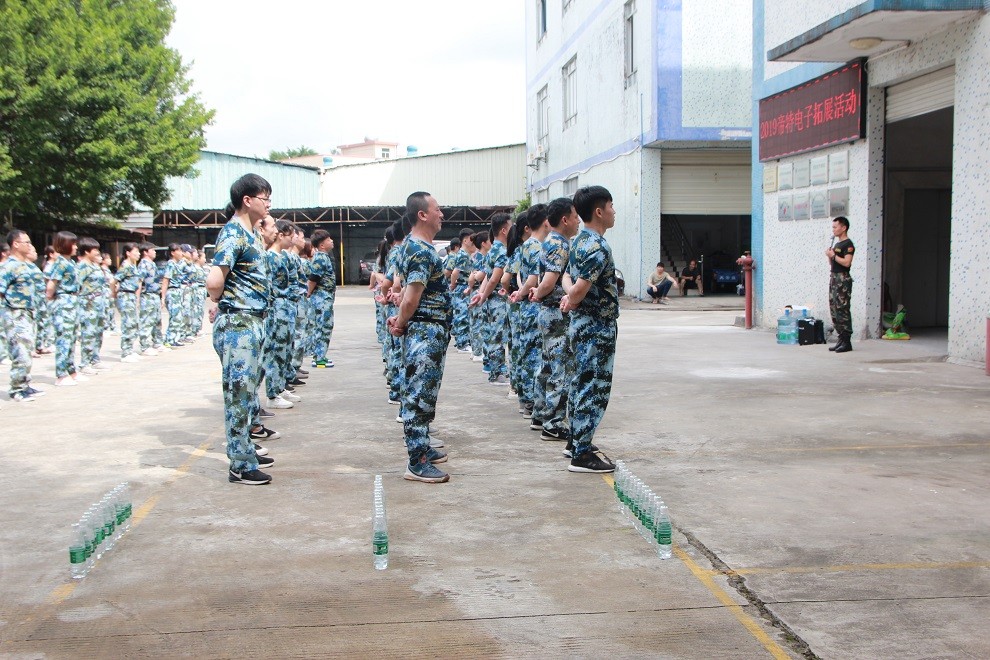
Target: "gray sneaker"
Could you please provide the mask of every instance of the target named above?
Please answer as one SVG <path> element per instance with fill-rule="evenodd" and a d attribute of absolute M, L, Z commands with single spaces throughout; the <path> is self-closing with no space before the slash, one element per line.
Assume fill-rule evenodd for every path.
<path fill-rule="evenodd" d="M 449 481 L 449 475 L 436 467 L 427 459 L 427 455 L 423 455 L 416 464 L 407 464 L 407 468 L 403 479 L 428 483 L 443 483 Z"/>
<path fill-rule="evenodd" d="M 509 381 L 506 375 L 500 374 L 494 378 L 489 378 L 488 383 L 491 385 L 508 385 Z"/>
<path fill-rule="evenodd" d="M 442 463 L 448 460 L 447 452 L 437 449 L 431 447 L 427 452 L 426 456 L 428 461 L 433 464 Z"/>

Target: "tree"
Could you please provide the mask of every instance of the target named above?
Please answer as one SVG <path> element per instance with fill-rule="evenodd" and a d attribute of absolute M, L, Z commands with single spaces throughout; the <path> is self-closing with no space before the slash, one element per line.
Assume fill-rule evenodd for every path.
<path fill-rule="evenodd" d="M 269 160 L 276 161 L 280 161 L 304 156 L 319 155 L 316 150 L 306 146 L 301 146 L 297 148 L 288 148 L 283 151 L 273 150 L 269 154 Z"/>
<path fill-rule="evenodd" d="M 138 203 L 156 210 L 170 197 L 165 178 L 184 175 L 198 161 L 198 151 L 205 146 L 204 128 L 214 117 L 189 90 L 188 71 L 177 52 L 163 44 L 174 20 L 174 9 L 168 0 L 0 0 L 0 159 L 0 209 L 45 217 L 87 218 L 96 215 L 124 218 Z"/>

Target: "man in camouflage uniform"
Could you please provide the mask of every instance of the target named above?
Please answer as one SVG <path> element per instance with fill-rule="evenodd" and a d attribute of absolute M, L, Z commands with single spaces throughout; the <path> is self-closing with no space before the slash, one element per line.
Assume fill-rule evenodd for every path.
<path fill-rule="evenodd" d="M 142 257 L 138 265 L 139 273 L 142 279 L 142 292 L 140 314 L 140 347 L 143 355 L 156 355 L 163 345 L 162 326 L 162 313 L 161 280 L 155 260 L 155 245 L 148 243 L 143 243 L 140 247 Z"/>
<path fill-rule="evenodd" d="M 470 273 L 468 277 L 468 283 L 463 294 L 468 302 L 473 296 L 473 290 L 475 286 L 479 286 L 484 279 L 488 253 L 490 252 L 491 242 L 489 232 L 486 230 L 472 234 L 471 241 L 476 248 L 470 260 Z M 477 306 L 471 307 L 469 304 L 469 323 L 471 330 L 472 362 L 484 362 L 484 349 L 486 341 L 487 331 L 486 315 L 483 306 Z"/>
<path fill-rule="evenodd" d="M 506 249 L 506 240 L 509 228 L 509 215 L 504 213 L 498 213 L 492 218 L 490 234 L 493 238 L 491 248 L 485 260 L 485 278 L 479 290 L 472 298 L 469 305 L 473 307 L 483 305 L 486 312 L 487 326 L 485 334 L 484 367 L 488 374 L 489 383 L 493 385 L 503 385 L 508 383 L 508 372 L 505 352 L 508 328 L 508 308 L 506 298 L 501 292 L 501 280 L 508 265 L 508 255 Z"/>
<path fill-rule="evenodd" d="M 141 274 L 138 270 L 138 262 L 140 258 L 140 250 L 136 243 L 128 242 L 123 245 L 123 259 L 115 275 L 117 283 L 117 306 L 121 319 L 121 362 L 136 362 L 141 359 L 133 352 L 139 341 L 139 311 L 141 288 L 143 283 Z"/>
<path fill-rule="evenodd" d="M 172 348 L 182 346 L 182 339 L 185 335 L 182 293 L 183 268 L 182 263 L 182 249 L 180 244 L 172 243 L 169 247 L 170 259 L 165 266 L 162 278 L 162 300 L 169 312 L 169 319 L 165 335 L 165 347 Z"/>
<path fill-rule="evenodd" d="M 196 337 L 201 335 L 206 298 L 205 287 L 207 271 L 205 267 L 205 257 L 198 249 L 192 249 L 190 285 L 191 283 L 190 317 L 190 337 Z"/>
<path fill-rule="evenodd" d="M 299 253 L 305 242 L 305 237 L 303 231 L 294 225 L 294 232 L 291 246 L 283 252 L 290 284 L 288 292 L 288 299 L 291 303 L 293 319 L 292 323 L 293 331 L 290 339 L 283 377 L 288 384 L 306 374 L 299 372 L 303 357 L 303 351 L 302 344 L 304 340 L 306 329 L 305 325 L 306 309 L 301 302 L 305 300 L 306 284 L 307 280 L 302 271 L 303 265 Z"/>
<path fill-rule="evenodd" d="M 393 336 L 402 338 L 402 360 L 404 375 L 402 394 L 402 416 L 405 441 L 409 459 L 403 478 L 428 483 L 441 483 L 449 480 L 449 475 L 434 465 L 447 460 L 446 452 L 430 447 L 429 426 L 434 417 L 439 390 L 443 374 L 446 352 L 450 339 L 451 306 L 447 280 L 444 276 L 442 262 L 431 242 L 442 227 L 443 214 L 434 198 L 426 192 L 415 192 L 407 200 L 407 214 L 413 221 L 411 232 L 401 249 L 399 270 L 405 289 L 397 314 L 388 318 L 387 326 Z"/>
<path fill-rule="evenodd" d="M 334 325 L 334 303 L 336 287 L 336 280 L 333 260 L 331 254 L 335 244 L 327 231 L 318 229 L 313 235 L 312 240 L 314 251 L 310 272 L 308 276 L 309 281 L 308 285 L 309 301 L 313 308 L 314 327 L 312 331 L 312 366 L 318 368 L 333 367 L 333 361 L 327 359 L 327 352 Z"/>
<path fill-rule="evenodd" d="M 568 340 L 569 317 L 560 310 L 560 303 L 564 295 L 563 276 L 568 267 L 570 240 L 578 233 L 580 221 L 570 198 L 559 198 L 550 203 L 548 210 L 548 222 L 550 230 L 542 242 L 539 266 L 540 283 L 530 294 L 530 299 L 539 304 L 538 323 L 541 337 L 542 361 L 535 389 L 535 406 L 531 429 L 542 431 L 541 438 L 548 441 L 569 439 L 569 422 L 567 418 L 567 396 L 573 360 Z"/>
<path fill-rule="evenodd" d="M 599 456 L 592 440 L 609 402 L 613 373 L 619 305 L 614 259 L 603 234 L 616 223 L 611 194 L 602 186 L 580 188 L 574 195 L 574 205 L 585 225 L 572 242 L 569 259 L 569 273 L 573 283 L 561 302 L 561 310 L 571 314 L 568 335 L 574 358 L 574 373 L 568 392 L 569 415 L 571 426 L 571 439 L 564 454 L 571 453 L 570 472 L 612 473 L 616 467 L 606 457 Z"/>
<path fill-rule="evenodd" d="M 463 293 L 468 284 L 468 277 L 471 271 L 470 263 L 471 253 L 474 249 L 471 237 L 472 233 L 470 229 L 464 229 L 459 234 L 460 247 L 451 263 L 450 286 L 453 314 L 452 329 L 455 339 L 455 347 L 458 353 L 471 353 L 473 349 L 468 307 L 468 299 Z"/>
<path fill-rule="evenodd" d="M 838 337 L 837 343 L 829 347 L 830 352 L 841 353 L 852 351 L 851 338 L 853 330 L 850 307 L 853 281 L 850 272 L 855 250 L 853 243 L 848 237 L 849 220 L 841 216 L 833 219 L 833 234 L 839 241 L 825 252 L 830 264 L 829 304 L 832 321 Z"/>
<path fill-rule="evenodd" d="M 400 221 L 391 226 L 393 239 L 387 254 L 385 269 L 381 287 L 381 292 L 384 298 L 386 319 L 398 314 L 398 307 L 395 302 L 398 298 L 398 291 L 400 287 L 399 258 L 405 237 L 405 233 Z M 393 405 L 401 405 L 402 377 L 403 379 L 401 344 L 400 338 L 390 333 L 386 339 L 385 352 L 386 364 L 385 375 L 389 389 L 388 402 Z"/>
<path fill-rule="evenodd" d="M 37 253 L 27 234 L 14 228 L 6 237 L 12 255 L 0 267 L 0 312 L 5 330 L 5 335 L 2 339 L 11 357 L 9 398 L 19 402 L 31 402 L 39 391 L 31 388 L 32 351 L 35 347 L 36 325 L 33 312 L 38 302 L 39 281 L 43 280 L 43 275 L 34 263 Z"/>
<path fill-rule="evenodd" d="M 251 435 L 251 405 L 256 399 L 261 376 L 261 352 L 269 285 L 263 245 L 256 231 L 259 224 L 268 214 L 271 203 L 271 185 L 260 176 L 248 173 L 233 183 L 230 193 L 232 215 L 218 236 L 214 264 L 207 279 L 207 289 L 211 299 L 218 304 L 214 317 L 213 345 L 221 361 L 227 453 L 230 463 L 228 478 L 230 482 L 251 485 L 268 484 L 272 477 L 258 468 L 274 465 L 274 459 L 257 454 Z"/>
<path fill-rule="evenodd" d="M 539 304 L 530 299 L 530 292 L 536 288 L 539 282 L 542 243 L 549 231 L 546 204 L 536 204 L 529 209 L 526 216 L 526 223 L 532 233 L 520 248 L 520 277 L 522 284 L 519 291 L 512 295 L 519 301 L 518 351 L 519 355 L 519 373 L 518 382 L 522 388 L 519 398 L 525 409 L 524 418 L 538 418 L 535 410 L 538 400 L 543 398 L 543 392 L 538 386 L 538 376 L 542 368 L 542 343 L 539 325 Z"/>
<path fill-rule="evenodd" d="M 280 399 L 294 404 L 301 399 L 293 393 L 285 391 L 287 382 L 286 377 L 292 338 L 295 330 L 296 304 L 290 297 L 295 282 L 289 270 L 291 263 L 287 255 L 295 236 L 295 225 L 286 220 L 273 221 L 266 217 L 265 222 L 272 222 L 272 243 L 265 254 L 271 288 L 271 299 L 265 323 L 265 339 L 263 355 L 263 363 L 265 374 L 265 390 L 270 403 Z"/>
<path fill-rule="evenodd" d="M 99 244 L 93 239 L 84 237 L 79 240 L 79 248 L 82 258 L 77 267 L 77 277 L 79 284 L 79 335 L 81 372 L 88 375 L 95 374 L 106 367 L 101 363 L 100 352 L 102 346 L 105 317 L 105 306 L 111 303 L 105 292 L 105 277 L 102 267 L 102 253 Z"/>

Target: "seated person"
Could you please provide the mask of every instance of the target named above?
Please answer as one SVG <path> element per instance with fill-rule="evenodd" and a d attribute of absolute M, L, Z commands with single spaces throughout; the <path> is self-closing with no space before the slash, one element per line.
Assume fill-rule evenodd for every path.
<path fill-rule="evenodd" d="M 682 296 L 686 296 L 688 288 L 693 284 L 698 289 L 699 295 L 704 296 L 703 284 L 701 272 L 696 260 L 692 259 L 687 267 L 682 270 L 679 280 L 679 286 Z"/>
<path fill-rule="evenodd" d="M 656 271 L 648 276 L 647 285 L 647 290 L 652 299 L 650 303 L 655 304 L 661 303 L 665 304 L 669 303 L 669 299 L 667 295 L 672 286 L 677 287 L 678 285 L 676 281 L 670 274 L 666 272 L 663 262 L 659 262 L 656 267 Z"/>

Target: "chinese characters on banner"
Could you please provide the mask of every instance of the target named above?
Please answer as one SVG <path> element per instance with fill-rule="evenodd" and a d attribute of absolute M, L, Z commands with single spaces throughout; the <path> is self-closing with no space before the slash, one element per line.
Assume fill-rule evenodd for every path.
<path fill-rule="evenodd" d="M 761 100 L 759 104 L 759 119 L 760 161 L 762 162 L 862 138 L 865 130 L 865 75 L 861 61 L 855 61 L 824 75 L 778 94 Z"/>

